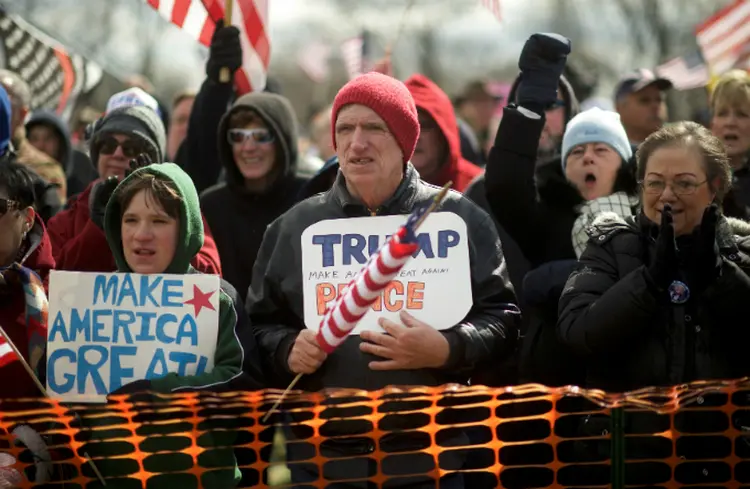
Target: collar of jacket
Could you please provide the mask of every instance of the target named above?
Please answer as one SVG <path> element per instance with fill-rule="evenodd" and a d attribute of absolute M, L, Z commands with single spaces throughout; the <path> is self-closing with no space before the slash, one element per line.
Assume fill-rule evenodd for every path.
<path fill-rule="evenodd" d="M 334 184 L 327 194 L 327 200 L 336 204 L 343 208 L 346 214 L 351 216 L 362 215 L 379 215 L 402 214 L 411 212 L 417 197 L 418 186 L 420 178 L 418 173 L 411 163 L 407 163 L 402 180 L 393 195 L 383 204 L 376 209 L 370 209 L 362 202 L 351 195 L 346 186 L 346 181 L 343 173 L 339 171 Z"/>
<path fill-rule="evenodd" d="M 642 211 L 638 215 L 624 218 L 613 212 L 602 212 L 587 229 L 587 234 L 595 241 L 601 245 L 605 244 L 616 235 L 624 231 L 634 232 L 646 237 L 650 241 L 654 241 L 658 236 L 658 225 L 646 218 Z M 750 236 L 750 224 L 738 219 L 728 218 L 722 215 L 718 219 L 716 236 L 717 244 L 722 253 L 728 255 L 735 255 L 739 252 L 736 236 L 742 237 Z"/>

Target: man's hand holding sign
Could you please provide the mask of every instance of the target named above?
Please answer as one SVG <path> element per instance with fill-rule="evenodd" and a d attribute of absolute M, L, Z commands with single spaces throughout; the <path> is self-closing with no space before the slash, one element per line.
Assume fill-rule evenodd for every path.
<path fill-rule="evenodd" d="M 385 318 L 380 318 L 378 322 L 385 332 L 363 331 L 360 337 L 366 342 L 360 343 L 360 349 L 364 352 L 388 359 L 387 360 L 370 362 L 369 367 L 373 370 L 399 370 L 429 368 L 442 368 L 448 360 L 450 352 L 450 346 L 446 337 L 433 327 L 417 319 L 405 311 L 401 311 L 400 316 L 403 326 Z"/>

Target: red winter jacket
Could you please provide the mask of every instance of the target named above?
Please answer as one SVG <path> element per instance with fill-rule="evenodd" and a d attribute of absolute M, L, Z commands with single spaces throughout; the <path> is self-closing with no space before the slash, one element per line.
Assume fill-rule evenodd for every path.
<path fill-rule="evenodd" d="M 47 224 L 52 247 L 57 270 L 96 272 L 111 272 L 117 269 L 105 235 L 104 231 L 91 221 L 88 206 L 90 192 L 95 182 L 92 182 L 85 190 L 71 201 L 69 208 L 55 215 Z M 205 218 L 203 218 L 204 234 L 204 245 L 190 263 L 201 273 L 221 275 L 220 260 L 216 245 Z"/>
<path fill-rule="evenodd" d="M 0 290 L 0 324 L 24 357 L 28 360 L 28 338 L 25 318 L 26 306 L 24 288 L 18 287 L 11 290 Z M 55 262 L 52 252 L 52 246 L 41 218 L 37 214 L 35 224 L 27 235 L 24 245 L 29 247 L 20 264 L 35 271 L 43 282 L 47 293 L 49 274 L 50 270 L 55 268 Z M 16 360 L 0 368 L 0 399 L 9 399 L 27 397 L 39 397 L 43 396 L 19 361 Z"/>
<path fill-rule="evenodd" d="M 415 74 L 404 82 L 411 93 L 417 108 L 426 111 L 437 123 L 447 142 L 449 154 L 449 160 L 442 168 L 438 176 L 425 180 L 432 184 L 442 186 L 449 181 L 453 182 L 452 188 L 462 193 L 473 179 L 482 172 L 481 168 L 461 157 L 460 139 L 458 126 L 453 106 L 448 96 L 433 82 L 422 74 Z"/>

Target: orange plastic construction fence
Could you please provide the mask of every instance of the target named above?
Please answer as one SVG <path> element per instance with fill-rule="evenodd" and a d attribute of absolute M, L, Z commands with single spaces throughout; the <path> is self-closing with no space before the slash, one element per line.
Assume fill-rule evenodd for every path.
<path fill-rule="evenodd" d="M 18 487 L 102 488 L 94 466 L 103 475 L 108 487 L 163 487 L 185 489 L 193 487 L 229 487 L 220 474 L 242 475 L 239 487 L 271 487 L 278 464 L 286 474 L 278 487 L 450 487 L 458 481 L 468 488 L 615 487 L 613 464 L 622 464 L 624 487 L 655 487 L 674 488 L 697 484 L 701 487 L 739 488 L 750 482 L 750 382 L 742 381 L 706 382 L 664 389 L 649 389 L 618 395 L 570 387 L 554 389 L 536 385 L 499 388 L 447 386 L 432 388 L 389 389 L 375 392 L 347 390 L 290 394 L 265 424 L 261 419 L 281 393 L 273 391 L 214 394 L 198 393 L 169 396 L 123 396 L 106 405 L 67 406 L 51 400 L 39 399 L 0 403 L 0 454 L 9 454 L 17 460 L 12 467 L 0 467 L 0 479 L 14 469 L 24 476 Z M 19 426 L 28 426 L 44 440 L 48 451 L 34 454 L 18 440 Z M 281 434 L 286 453 L 284 460 L 271 462 L 271 450 Z"/>

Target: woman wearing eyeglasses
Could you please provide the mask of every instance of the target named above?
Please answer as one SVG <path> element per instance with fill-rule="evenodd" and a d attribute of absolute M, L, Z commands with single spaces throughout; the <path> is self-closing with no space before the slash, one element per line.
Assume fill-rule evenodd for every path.
<path fill-rule="evenodd" d="M 46 346 L 46 317 L 47 301 L 45 292 L 49 271 L 55 267 L 51 245 L 42 220 L 34 209 L 34 181 L 36 177 L 30 169 L 18 163 L 6 162 L 0 166 L 0 325 L 39 377 L 43 377 L 45 361 L 44 354 Z M 28 397 L 38 397 L 42 395 L 4 337 L 0 335 L 0 399 Z"/>
<path fill-rule="evenodd" d="M 656 385 L 674 385 L 695 380 L 736 378 L 750 374 L 750 366 L 742 349 L 750 338 L 750 330 L 743 323 L 750 315 L 750 224 L 722 216 L 720 205 L 730 186 L 729 161 L 721 141 L 700 125 L 690 122 L 682 122 L 653 133 L 640 147 L 636 156 L 642 209 L 638 215 L 624 218 L 613 213 L 602 213 L 588 229 L 590 240 L 577 269 L 569 278 L 559 304 L 558 332 L 562 341 L 573 349 L 586 363 L 586 387 L 622 391 Z"/>
<path fill-rule="evenodd" d="M 251 281 L 253 267 L 266 227 L 293 205 L 300 190 L 306 179 L 296 175 L 299 156 L 297 143 L 298 138 L 295 114 L 288 100 L 282 96 L 270 93 L 252 93 L 239 98 L 221 120 L 218 132 L 219 159 L 224 171 L 223 182 L 201 193 L 201 208 L 212 231 L 222 263 L 223 277 L 235 287 L 241 297 L 245 297 Z"/>

